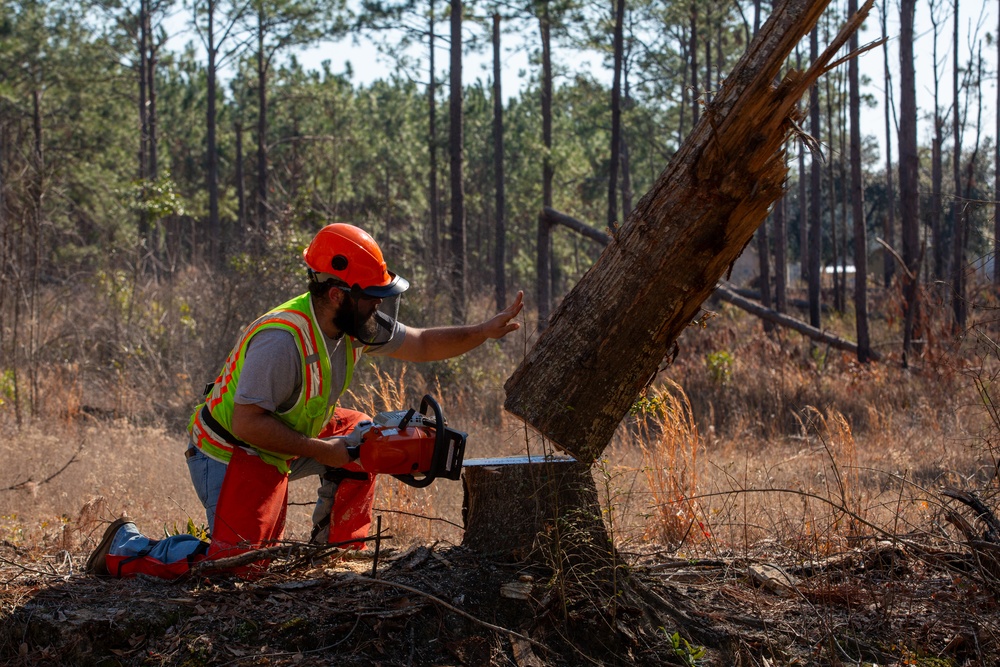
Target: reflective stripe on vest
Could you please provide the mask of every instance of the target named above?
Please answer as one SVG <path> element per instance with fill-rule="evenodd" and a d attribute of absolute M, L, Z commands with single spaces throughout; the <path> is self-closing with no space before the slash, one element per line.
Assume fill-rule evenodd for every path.
<path fill-rule="evenodd" d="M 315 437 L 329 420 L 335 406 L 329 405 L 332 388 L 332 375 L 328 349 L 313 310 L 310 295 L 306 293 L 285 303 L 259 318 L 248 326 L 227 358 L 222 370 L 205 402 L 197 407 L 189 422 L 189 430 L 192 442 L 209 457 L 227 464 L 232 455 L 233 447 L 222 434 L 214 430 L 201 416 L 202 405 L 207 405 L 211 415 L 221 428 L 231 431 L 235 392 L 248 344 L 254 335 L 264 329 L 275 328 L 290 332 L 295 340 L 301 363 L 302 385 L 294 404 L 289 410 L 273 415 L 293 430 L 309 437 Z M 345 392 L 352 378 L 354 367 L 364 350 L 363 346 L 355 347 L 350 337 L 345 337 L 346 366 L 345 381 L 337 396 Z M 295 456 L 254 448 L 263 460 L 275 466 L 283 472 L 288 472 L 288 462 Z"/>

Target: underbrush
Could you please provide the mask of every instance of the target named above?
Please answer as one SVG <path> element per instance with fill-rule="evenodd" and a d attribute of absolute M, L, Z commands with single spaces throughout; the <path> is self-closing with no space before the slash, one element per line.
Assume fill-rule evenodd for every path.
<path fill-rule="evenodd" d="M 656 549 L 675 555 L 753 555 L 769 552 L 802 558 L 829 554 L 862 542 L 918 531 L 943 531 L 941 486 L 988 490 L 995 471 L 989 413 L 995 354 L 984 329 L 978 344 L 948 350 L 938 339 L 905 371 L 898 362 L 896 321 L 881 320 L 873 336 L 884 361 L 863 367 L 845 353 L 812 345 L 795 333 L 763 334 L 759 321 L 729 306 L 708 306 L 717 312 L 703 327 L 690 327 L 679 340 L 679 354 L 627 416 L 594 473 L 614 540 L 627 555 Z M 86 552 L 100 532 L 100 521 L 127 512 L 150 535 L 203 525 L 204 513 L 189 483 L 183 457 L 186 420 L 204 382 L 210 380 L 241 324 L 300 289 L 275 269 L 250 287 L 239 273 L 218 281 L 190 269 L 168 285 L 103 283 L 71 302 L 54 293 L 46 333 L 54 353 L 34 370 L 34 410 L 28 409 L 24 390 L 18 416 L 8 391 L 0 408 L 0 435 L 6 463 L 0 473 L 0 538 L 20 547 Z M 529 321 L 522 331 L 451 361 L 420 365 L 373 358 L 359 369 L 343 404 L 370 412 L 416 406 L 424 392 L 438 397 L 451 426 L 470 434 L 466 458 L 539 452 L 551 447 L 502 410 L 503 384 L 531 344 L 534 327 Z M 395 542 L 461 542 L 461 483 L 442 480 L 420 491 L 388 478 L 379 481 L 375 508 Z M 306 540 L 316 484 L 308 480 L 291 485 L 287 537 Z M 442 310 L 430 297 L 414 290 L 400 318 L 414 325 L 432 325 L 423 314 Z M 494 307 L 485 296 L 471 303 L 471 320 L 491 315 Z M 849 320 L 832 319 L 830 325 L 849 337 Z"/>

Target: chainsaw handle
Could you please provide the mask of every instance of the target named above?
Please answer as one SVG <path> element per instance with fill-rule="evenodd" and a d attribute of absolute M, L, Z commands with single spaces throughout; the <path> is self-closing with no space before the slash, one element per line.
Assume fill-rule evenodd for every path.
<path fill-rule="evenodd" d="M 435 422 L 432 424 L 425 421 L 423 426 L 435 429 L 435 453 L 441 451 L 441 447 L 445 444 L 446 435 L 444 427 L 445 422 L 440 405 L 430 394 L 425 394 L 421 401 L 419 410 L 420 414 L 426 416 L 428 407 L 433 411 Z M 433 470 L 437 466 L 432 466 L 432 470 L 422 477 L 417 478 L 410 474 L 392 475 L 397 479 L 414 488 L 423 488 L 429 485 L 437 478 Z M 411 410 L 404 422 L 409 422 Z"/>

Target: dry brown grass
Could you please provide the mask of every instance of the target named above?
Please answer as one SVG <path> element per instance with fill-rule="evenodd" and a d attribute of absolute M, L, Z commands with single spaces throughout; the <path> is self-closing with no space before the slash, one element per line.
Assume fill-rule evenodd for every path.
<path fill-rule="evenodd" d="M 818 557 L 871 538 L 943 530 L 938 489 L 943 484 L 983 489 L 994 471 L 990 425 L 983 398 L 996 383 L 996 352 L 986 344 L 957 353 L 938 342 L 927 348 L 916 369 L 902 370 L 894 358 L 864 368 L 842 353 L 814 348 L 794 334 L 763 335 L 758 321 L 721 305 L 715 318 L 683 335 L 677 360 L 648 391 L 645 410 L 626 419 L 595 472 L 615 539 L 626 552 L 654 547 L 685 555 L 782 553 L 795 558 Z M 0 492 L 0 537 L 18 545 L 85 552 L 99 528 L 97 522 L 127 511 L 150 535 L 204 522 L 203 511 L 190 487 L 183 458 L 185 420 L 202 381 L 209 378 L 239 323 L 276 301 L 284 283 L 275 277 L 245 301 L 213 316 L 213 305 L 238 292 L 238 281 L 214 285 L 192 270 L 168 286 L 142 285 L 126 300 L 119 291 L 95 290 L 95 303 L 66 305 L 51 312 L 50 335 L 73 330 L 76 344 L 67 343 L 38 373 L 41 401 L 35 419 L 17 428 L 9 400 L 0 409 L 0 438 L 6 464 L 0 472 Z M 389 359 L 359 370 L 347 405 L 372 412 L 416 405 L 424 392 L 438 396 L 452 427 L 469 432 L 468 458 L 542 451 L 550 446 L 502 411 L 502 385 L 530 343 L 528 330 L 500 343 L 490 343 L 458 360 L 409 367 Z M 376 507 L 397 543 L 461 540 L 461 483 L 442 480 L 420 491 L 386 478 L 379 483 Z M 292 485 L 288 537 L 304 539 L 316 486 L 307 480 Z M 101 315 L 113 308 L 122 317 L 130 305 L 134 316 L 114 335 Z M 880 321 L 876 339 L 891 354 L 896 322 Z M 68 461 L 82 442 L 76 462 L 48 483 L 37 484 Z M 408 305 L 410 323 L 420 324 L 420 297 Z M 475 315 L 492 312 L 488 299 L 473 304 Z M 217 329 L 223 342 L 208 336 Z"/>

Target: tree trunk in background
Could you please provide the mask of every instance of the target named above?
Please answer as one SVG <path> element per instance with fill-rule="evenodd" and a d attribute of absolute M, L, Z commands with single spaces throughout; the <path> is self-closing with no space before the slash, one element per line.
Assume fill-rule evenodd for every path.
<path fill-rule="evenodd" d="M 689 48 L 691 81 L 692 127 L 698 124 L 700 113 L 699 103 L 700 99 L 698 79 L 698 9 L 697 4 L 698 0 L 691 0 L 690 11 L 690 44 Z"/>
<path fill-rule="evenodd" d="M 916 88 L 913 47 L 915 0 L 901 0 L 900 11 L 901 25 L 899 46 L 900 52 L 900 123 L 899 140 L 900 162 L 900 192 L 902 239 L 902 258 L 908 273 L 904 278 L 903 288 L 904 306 L 903 366 L 907 367 L 919 321 L 919 263 L 920 259 L 919 238 L 919 160 L 917 138 L 917 121 Z"/>
<path fill-rule="evenodd" d="M 238 207 L 238 232 L 241 240 L 245 240 L 243 235 L 247 232 L 247 216 L 245 186 L 243 144 L 243 134 L 244 128 L 240 123 L 236 123 L 234 127 L 235 139 L 235 156 L 234 165 L 235 173 L 234 177 L 236 186 Z"/>
<path fill-rule="evenodd" d="M 465 322 L 465 259 L 466 241 L 463 160 L 463 135 L 462 44 L 462 0 L 451 0 L 450 90 L 449 95 L 449 142 L 451 198 L 451 239 L 450 276 L 452 300 L 452 321 L 457 324 Z"/>
<path fill-rule="evenodd" d="M 787 171 L 783 148 L 792 131 L 797 103 L 862 21 L 871 1 L 804 74 L 786 76 L 779 86 L 772 85 L 786 58 L 804 33 L 813 27 L 826 6 L 825 0 L 792 0 L 777 8 L 724 83 L 703 118 L 649 192 L 640 201 L 594 265 L 563 300 L 546 329 L 506 384 L 506 409 L 538 429 L 542 434 L 583 462 L 594 462 L 601 454 L 638 394 L 655 378 L 659 365 L 763 220 L 773 202 L 780 197 Z"/>
<path fill-rule="evenodd" d="M 218 162 L 216 139 L 216 64 L 217 53 L 214 29 L 215 0 L 206 0 L 206 15 L 207 27 L 206 31 L 207 51 L 207 110 L 206 117 L 207 183 L 209 199 L 209 218 L 208 223 L 209 245 L 209 261 L 211 266 L 217 268 L 221 266 L 222 236 L 219 211 Z M 241 200 L 240 204 L 241 218 L 243 202 Z"/>
<path fill-rule="evenodd" d="M 944 279 L 945 246 L 941 228 L 942 222 L 943 146 L 943 132 L 944 120 L 941 114 L 939 90 L 940 86 L 938 66 L 938 45 L 939 27 L 935 10 L 937 3 L 933 0 L 929 0 L 930 10 L 929 14 L 932 25 L 933 40 L 932 45 L 934 128 L 931 151 L 931 190 L 929 218 L 930 218 L 933 279 L 938 280 Z"/>
<path fill-rule="evenodd" d="M 860 119 L 860 78 L 857 58 L 851 58 L 848 66 L 849 88 L 851 196 L 854 243 L 853 249 L 855 270 L 854 297 L 856 320 L 857 346 L 857 358 L 860 363 L 867 363 L 871 355 L 868 324 L 867 285 L 867 226 L 865 220 L 861 132 Z M 849 52 L 856 52 L 859 47 L 858 35 L 854 33 L 850 38 Z M 848 16 L 857 14 L 857 0 L 848 0 Z"/>
<path fill-rule="evenodd" d="M 621 158 L 622 133 L 621 128 L 621 101 L 623 46 L 623 29 L 625 0 L 615 0 L 615 16 L 613 40 L 613 78 L 611 94 L 611 114 L 612 120 L 609 173 L 607 222 L 609 227 L 614 227 L 618 222 L 617 209 L 618 175 Z"/>
<path fill-rule="evenodd" d="M 429 63 L 428 106 L 429 197 L 430 201 L 431 255 L 432 266 L 440 268 L 442 253 L 438 179 L 436 117 L 436 101 L 437 89 L 435 59 L 435 27 L 434 0 L 429 0 Z"/>
<path fill-rule="evenodd" d="M 267 135 L 267 98 L 266 94 L 267 78 L 266 55 L 264 51 L 264 31 L 265 17 L 261 8 L 258 12 L 257 49 L 256 57 L 258 86 L 257 153 L 257 246 L 262 247 L 268 224 L 268 176 L 266 139 Z"/>
<path fill-rule="evenodd" d="M 768 309 L 772 308 L 770 273 L 770 254 L 767 229 L 767 220 L 755 232 L 758 257 L 759 290 L 762 304 Z M 759 31 L 761 9 L 759 0 L 754 1 L 754 21 L 753 36 L 755 39 Z M 773 324 L 769 321 L 763 320 L 763 328 L 765 332 L 773 331 Z M 780 206 L 781 198 L 775 205 Z"/>
<path fill-rule="evenodd" d="M 800 280 L 807 285 L 809 284 L 808 255 L 810 246 L 809 241 L 808 203 L 805 162 L 805 141 L 798 139 L 798 214 Z M 796 46 L 796 67 L 801 70 L 802 64 L 800 47 Z M 806 113 L 800 108 L 800 116 L 805 117 Z"/>
<path fill-rule="evenodd" d="M 139 97 L 138 101 L 139 111 L 140 137 L 138 159 L 138 178 L 145 194 L 145 182 L 148 177 L 148 151 L 149 129 L 148 121 L 146 61 L 148 52 L 147 48 L 148 40 L 146 14 L 148 13 L 147 0 L 140 0 L 139 18 L 139 40 L 138 44 L 139 56 L 138 74 L 139 86 Z M 139 240 L 141 261 L 144 261 L 151 247 L 151 240 L 148 213 L 143 209 L 139 214 Z"/>
<path fill-rule="evenodd" d="M 505 271 L 505 242 L 506 238 L 505 219 L 504 149 L 503 106 L 501 87 L 500 14 L 493 13 L 493 78 L 494 116 L 493 123 L 495 202 L 496 214 L 494 259 L 496 308 L 500 311 L 507 306 Z"/>
<path fill-rule="evenodd" d="M 831 81 L 835 73 L 831 73 L 825 80 L 826 93 L 825 97 L 826 105 L 827 144 L 829 153 L 826 157 L 825 163 L 827 171 L 827 188 L 830 225 L 830 245 L 832 265 L 833 308 L 840 313 L 844 313 L 844 305 L 841 300 L 840 273 L 840 253 L 837 224 L 837 207 L 836 182 L 834 170 L 835 158 L 834 154 L 836 118 L 833 111 L 832 99 L 835 94 Z"/>
<path fill-rule="evenodd" d="M 959 329 L 964 329 L 966 318 L 966 302 L 964 274 L 965 263 L 964 258 L 965 219 L 963 211 L 961 168 L 961 121 L 959 107 L 959 93 L 961 85 L 959 77 L 958 51 L 959 47 L 959 0 L 953 0 L 954 15 L 953 32 L 953 95 L 952 104 L 953 156 L 952 161 L 954 184 L 954 197 L 951 209 L 953 226 L 952 245 L 953 254 L 951 270 L 952 276 L 952 302 L 955 325 Z"/>
<path fill-rule="evenodd" d="M 998 140 L 994 140 L 994 166 L 995 170 L 994 179 L 994 226 L 993 281 L 995 286 L 1000 286 L 1000 85 L 997 85 L 996 112 L 996 131 L 995 136 Z M 1000 63 L 1000 38 L 997 42 L 998 63 Z M 1000 37 L 1000 13 L 998 13 L 998 30 L 996 34 Z"/>
<path fill-rule="evenodd" d="M 809 240 L 808 259 L 809 267 L 808 294 L 810 317 L 810 325 L 817 328 L 821 326 L 820 310 L 821 296 L 821 278 L 822 274 L 821 263 L 822 238 L 821 217 L 821 163 L 818 155 L 814 154 L 811 157 L 810 174 L 809 211 Z M 820 114 L 818 86 L 814 86 L 810 91 L 809 111 L 810 115 L 810 134 L 818 139 L 821 135 Z M 818 56 L 818 28 L 813 28 L 810 37 L 810 62 L 815 63 Z"/>
<path fill-rule="evenodd" d="M 786 214 L 787 180 L 785 186 L 785 191 L 775 204 L 773 211 L 775 281 L 775 309 L 783 314 L 787 309 L 787 231 Z"/>
<path fill-rule="evenodd" d="M 541 100 L 544 155 L 542 162 L 542 174 L 543 208 L 552 206 L 554 170 L 551 156 L 552 144 L 552 97 L 553 91 L 551 53 L 551 31 L 548 0 L 543 0 L 539 18 L 539 23 L 542 51 L 542 75 Z M 551 272 L 552 274 L 550 229 L 544 221 L 543 217 L 539 214 L 538 223 L 536 274 L 538 309 L 538 330 L 544 330 L 547 326 L 551 309 L 552 293 Z"/>
<path fill-rule="evenodd" d="M 892 153 L 892 138 L 894 134 L 891 119 L 892 96 L 891 73 L 889 66 L 889 59 L 885 4 L 889 0 L 884 0 L 880 15 L 883 45 L 885 92 L 884 101 L 886 165 L 885 175 L 886 179 L 886 211 L 884 219 L 883 233 L 884 239 L 890 247 L 894 247 L 895 243 L 894 233 L 895 229 L 895 192 L 893 176 Z M 883 275 L 884 287 L 889 288 L 895 273 L 895 266 L 893 258 L 883 251 Z"/>

